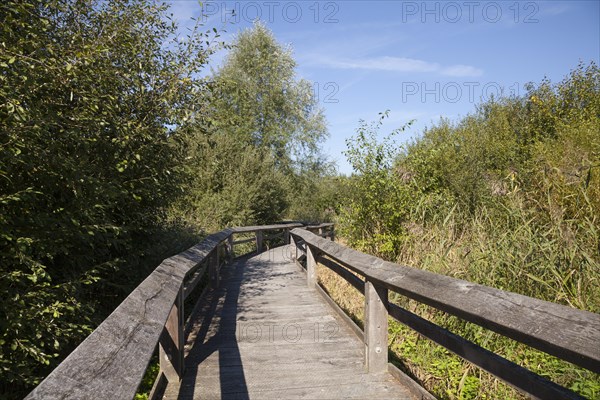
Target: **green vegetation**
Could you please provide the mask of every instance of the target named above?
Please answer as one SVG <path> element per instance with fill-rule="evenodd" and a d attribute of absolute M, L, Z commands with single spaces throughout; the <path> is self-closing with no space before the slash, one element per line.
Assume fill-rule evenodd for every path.
<path fill-rule="evenodd" d="M 357 173 L 349 181 L 349 201 L 341 208 L 340 229 L 351 246 L 392 261 L 594 312 L 600 311 L 600 72 L 596 64 L 578 66 L 562 83 L 552 84 L 545 80 L 539 85 L 530 85 L 526 96 L 491 100 L 479 106 L 475 113 L 454 124 L 444 120 L 404 147 L 395 146 L 392 135 L 379 144 L 375 137 L 381 123 L 362 124 L 349 144 L 347 155 Z M 519 397 L 513 391 L 455 357 L 442 357 L 445 351 L 397 324 L 391 324 L 391 345 L 408 370 L 441 398 L 495 398 Z M 455 332 L 591 398 L 600 397 L 600 376 L 500 337 L 490 332 L 397 296 L 395 301 Z"/>
<path fill-rule="evenodd" d="M 117 2 L 55 0 L 51 1 L 5 2 L 0 7 L 2 24 L 0 30 L 0 193 L 0 290 L 4 299 L 0 306 L 0 391 L 10 398 L 19 398 L 49 372 L 56 363 L 73 349 L 166 254 L 176 252 L 194 240 L 195 233 L 164 223 L 163 209 L 174 201 L 186 179 L 180 154 L 183 136 L 179 128 L 189 116 L 199 111 L 194 106 L 203 95 L 203 83 L 193 76 L 202 68 L 210 52 L 204 41 L 215 39 L 200 32 L 193 33 L 185 45 L 173 40 L 177 28 L 165 18 L 166 8 L 145 1 Z"/>
<path fill-rule="evenodd" d="M 335 175 L 335 169 L 318 150 L 327 132 L 324 117 L 313 95 L 311 84 L 297 77 L 291 50 L 279 44 L 266 27 L 260 24 L 237 35 L 224 64 L 209 76 L 203 73 L 211 53 L 224 46 L 217 31 L 203 32 L 200 24 L 183 39 L 165 7 L 150 0 L 114 1 L 27 0 L 3 2 L 0 6 L 0 290 L 4 300 L 0 304 L 0 398 L 21 398 L 43 379 L 162 259 L 184 249 L 207 233 L 231 225 L 263 224 L 285 219 L 327 221 L 336 218 L 348 244 L 386 259 L 600 313 L 600 75 L 597 65 L 579 66 L 561 83 L 532 85 L 525 97 L 496 99 L 480 105 L 476 112 L 458 123 L 443 121 L 403 148 L 394 144 L 392 137 L 379 144 L 375 137 L 385 115 L 373 124 L 361 124 L 346 153 L 357 174 L 348 178 Z M 513 391 L 399 325 L 392 322 L 390 344 L 400 363 L 432 391 L 443 398 L 519 397 Z M 600 396 L 600 378 L 592 374 L 400 297 L 393 300 L 448 328 L 591 398 Z M 341 298 L 359 321 L 360 313 L 340 285 Z M 151 370 L 142 385 L 151 386 Z"/>
<path fill-rule="evenodd" d="M 185 38 L 179 37 L 177 25 L 170 20 L 168 7 L 149 0 L 119 1 L 30 0 L 4 2 L 0 7 L 0 241 L 0 289 L 4 300 L 0 305 L 0 398 L 22 398 L 89 334 L 161 260 L 191 245 L 205 233 L 230 224 L 270 223 L 285 217 L 301 217 L 298 204 L 309 204 L 301 190 L 331 173 L 316 147 L 325 134 L 324 121 L 305 82 L 294 80 L 294 60 L 261 24 L 239 36 L 226 65 L 213 76 L 202 77 L 209 55 L 223 46 L 216 31 L 203 32 L 199 23 Z M 251 62 L 264 61 L 256 71 L 243 63 L 255 49 L 260 50 Z M 243 76 L 247 87 L 230 79 Z M 311 217 L 320 218 L 321 211 L 313 207 Z M 302 154 L 293 152 L 300 143 L 305 143 Z M 248 96 L 260 97 L 262 101 L 252 102 Z"/>
<path fill-rule="evenodd" d="M 189 164 L 194 180 L 177 207 L 192 218 L 192 223 L 213 230 L 226 226 L 272 222 L 284 218 L 318 220 L 325 218 L 323 202 L 311 203 L 308 190 L 317 186 L 321 178 L 332 175 L 332 169 L 319 152 L 318 144 L 324 140 L 326 133 L 324 117 L 316 102 L 309 82 L 297 79 L 295 75 L 296 64 L 289 49 L 279 44 L 269 30 L 259 22 L 252 28 L 239 32 L 223 65 L 210 77 L 215 87 L 208 99 L 207 115 L 191 128 L 194 132 L 189 154 Z"/>

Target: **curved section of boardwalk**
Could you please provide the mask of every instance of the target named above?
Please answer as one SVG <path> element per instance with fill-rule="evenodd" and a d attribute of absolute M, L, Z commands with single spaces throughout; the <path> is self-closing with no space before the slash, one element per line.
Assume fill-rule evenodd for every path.
<path fill-rule="evenodd" d="M 364 345 L 317 294 L 306 286 L 306 276 L 288 256 L 288 246 L 274 249 L 248 259 L 237 261 L 223 269 L 223 280 L 218 290 L 211 292 L 201 304 L 186 346 L 187 355 L 185 376 L 179 385 L 168 385 L 164 399 L 277 399 L 281 398 L 324 399 L 370 398 L 385 399 L 412 399 L 410 392 L 388 374 L 369 374 L 365 372 L 363 362 Z"/>

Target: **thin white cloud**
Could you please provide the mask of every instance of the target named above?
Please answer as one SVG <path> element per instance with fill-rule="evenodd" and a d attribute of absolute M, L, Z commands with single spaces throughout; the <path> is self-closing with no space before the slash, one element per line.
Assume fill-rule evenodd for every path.
<path fill-rule="evenodd" d="M 439 65 L 415 59 L 384 56 L 384 57 L 367 58 L 352 60 L 325 60 L 325 62 L 329 67 L 343 69 L 362 69 L 387 71 L 406 72 L 432 72 L 439 69 Z"/>
<path fill-rule="evenodd" d="M 320 64 L 326 67 L 337 69 L 358 69 L 378 71 L 406 72 L 423 73 L 437 73 L 443 75 L 457 77 L 477 77 L 483 74 L 482 70 L 472 66 L 466 65 L 457 65 L 443 66 L 439 64 L 418 59 L 399 57 L 382 56 L 378 57 L 355 59 L 334 59 L 327 57 L 318 57 L 320 60 Z"/>
<path fill-rule="evenodd" d="M 472 66 L 466 65 L 455 65 L 447 67 L 440 69 L 440 73 L 444 75 L 456 77 L 477 77 L 483 74 L 482 70 Z"/>
<path fill-rule="evenodd" d="M 542 13 L 555 16 L 556 15 L 560 15 L 570 11 L 570 7 L 566 4 L 564 3 L 560 3 L 562 4 L 544 4 L 542 9 Z"/>

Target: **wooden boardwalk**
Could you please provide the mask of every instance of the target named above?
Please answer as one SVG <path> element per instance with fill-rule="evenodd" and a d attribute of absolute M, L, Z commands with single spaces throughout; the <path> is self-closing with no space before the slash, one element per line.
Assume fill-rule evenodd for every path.
<path fill-rule="evenodd" d="M 152 400 L 165 399 L 273 399 L 278 398 L 331 399 L 353 398 L 378 399 L 430 399 L 430 394 L 388 362 L 388 319 L 392 318 L 533 398 L 582 400 L 580 395 L 437 325 L 389 301 L 389 291 L 435 308 L 593 372 L 600 373 L 600 315 L 593 313 L 385 261 L 335 243 L 333 223 L 305 226 L 297 222 L 275 225 L 229 228 L 210 235 L 194 246 L 165 260 L 62 362 L 28 395 L 26 399 L 130 400 L 134 397 L 149 364 L 159 348 L 160 371 L 150 395 Z M 317 284 L 317 264 L 330 269 L 364 295 L 365 330 L 356 327 Z M 223 256 L 231 254 L 236 245 L 254 242 L 259 255 L 222 265 Z M 272 232 L 278 232 L 286 246 L 263 252 L 275 237 Z M 192 301 L 207 280 L 213 291 L 200 296 L 201 301 Z M 288 257 L 290 250 L 304 261 L 306 272 Z M 189 325 L 185 324 L 184 309 L 196 303 Z M 256 237 L 234 240 L 234 236 L 252 234 Z M 184 344 L 184 331 L 189 342 Z"/>
<path fill-rule="evenodd" d="M 306 276 L 288 256 L 289 248 L 285 246 L 270 250 L 253 257 L 239 260 L 223 268 L 222 281 L 218 289 L 208 294 L 194 313 L 193 324 L 186 346 L 186 361 L 184 379 L 178 384 L 169 384 L 163 399 L 277 399 L 281 398 L 322 399 L 358 398 L 363 399 L 413 399 L 411 393 L 388 373 L 371 374 L 364 372 L 364 345 L 314 290 L 307 287 Z"/>

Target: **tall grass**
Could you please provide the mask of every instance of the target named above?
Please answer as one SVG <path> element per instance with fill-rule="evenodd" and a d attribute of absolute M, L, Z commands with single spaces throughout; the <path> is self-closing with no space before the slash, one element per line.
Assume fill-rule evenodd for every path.
<path fill-rule="evenodd" d="M 388 142 L 378 143 L 374 132 L 359 132 L 360 144 L 351 149 L 359 173 L 350 180 L 352 196 L 342 209 L 338 226 L 350 246 L 391 261 L 596 313 L 600 313 L 600 70 L 593 64 L 578 67 L 561 83 L 554 85 L 545 80 L 522 98 L 507 98 L 490 101 L 479 106 L 475 113 L 454 124 L 444 120 L 402 149 L 394 149 Z M 390 348 L 403 366 L 421 381 L 425 387 L 440 398 L 457 399 L 494 398 L 522 398 L 520 394 L 402 326 L 394 322 L 390 326 Z M 600 398 L 600 376 L 549 356 L 474 325 L 398 296 L 393 301 L 446 328 L 589 398 Z M 356 308 L 363 302 L 325 273 L 322 281 L 357 319 L 362 318 Z"/>

